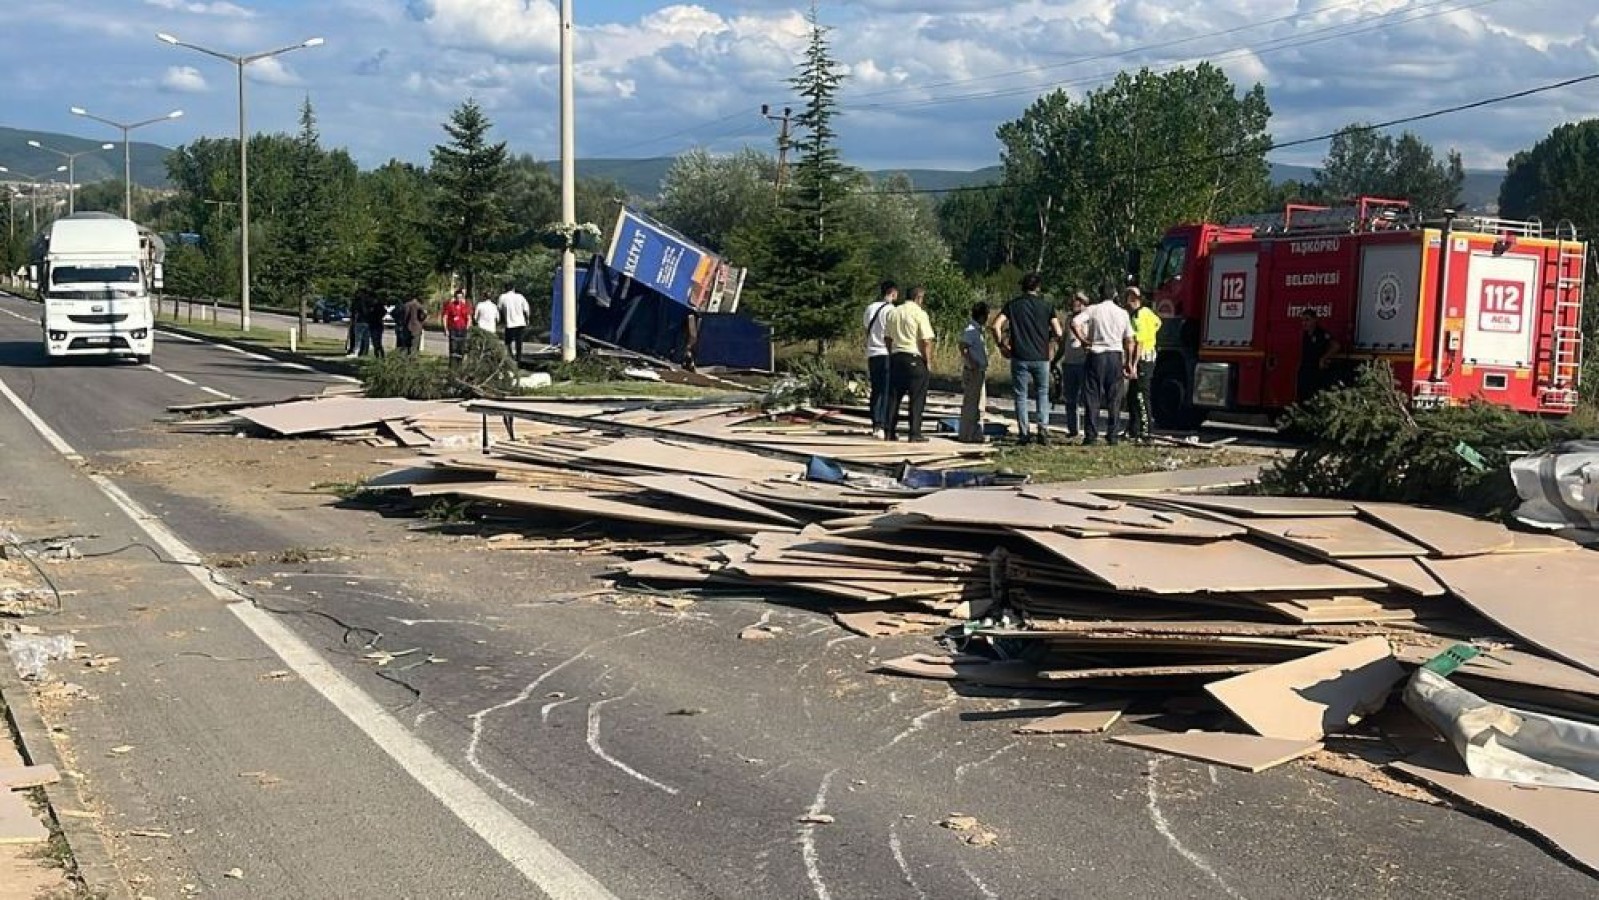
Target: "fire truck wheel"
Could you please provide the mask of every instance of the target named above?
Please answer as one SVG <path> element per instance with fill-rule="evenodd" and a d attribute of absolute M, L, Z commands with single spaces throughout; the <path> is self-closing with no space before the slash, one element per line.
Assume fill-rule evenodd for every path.
<path fill-rule="evenodd" d="M 1180 430 L 1190 430 L 1198 428 L 1206 418 L 1206 411 L 1192 406 L 1188 399 L 1188 379 L 1180 366 L 1164 366 L 1157 370 L 1152 387 L 1151 410 L 1156 423 L 1162 427 Z"/>

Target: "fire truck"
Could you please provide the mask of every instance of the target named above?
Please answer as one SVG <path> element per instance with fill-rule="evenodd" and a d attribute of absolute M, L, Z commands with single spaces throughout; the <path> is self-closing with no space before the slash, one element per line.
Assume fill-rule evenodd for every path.
<path fill-rule="evenodd" d="M 1467 216 L 1428 222 L 1413 214 L 1405 201 L 1363 197 L 1342 208 L 1289 204 L 1282 212 L 1171 228 L 1160 243 L 1148 283 L 1151 306 L 1164 317 L 1151 406 L 1158 421 L 1168 427 L 1195 427 L 1214 411 L 1236 411 L 1274 414 L 1297 402 L 1305 332 L 1319 326 L 1333 338 L 1327 381 L 1347 380 L 1364 361 L 1385 359 L 1415 407 L 1439 406 L 1481 399 L 1532 414 L 1565 415 L 1576 406 L 1583 340 L 1580 326 L 1586 247 L 1568 222 L 1551 229 L 1538 222 Z"/>

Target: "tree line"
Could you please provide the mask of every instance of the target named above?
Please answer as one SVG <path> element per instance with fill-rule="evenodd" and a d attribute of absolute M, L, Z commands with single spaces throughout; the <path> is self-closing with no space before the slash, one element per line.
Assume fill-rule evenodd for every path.
<path fill-rule="evenodd" d="M 1051 292 L 1103 290 L 1123 276 L 1135 251 L 1149 251 L 1169 225 L 1274 209 L 1289 201 L 1331 204 L 1358 194 L 1405 198 L 1426 215 L 1458 206 L 1465 174 L 1458 152 L 1439 152 L 1414 133 L 1390 135 L 1356 123 L 1338 132 L 1313 180 L 1273 185 L 1269 172 L 1271 110 L 1263 86 L 1240 87 L 1213 64 L 1125 73 L 1079 98 L 1058 90 L 1041 96 L 997 130 L 1003 168 L 997 183 L 936 194 L 917 191 L 903 174 L 875 181 L 842 160 L 836 142 L 842 69 L 832 55 L 828 30 L 812 15 L 809 42 L 790 84 L 798 100 L 790 171 L 780 172 L 773 154 L 750 148 L 725 156 L 694 149 L 676 158 L 648 211 L 686 236 L 750 269 L 745 307 L 772 325 L 779 340 L 824 346 L 858 329 L 855 313 L 883 277 L 927 287 L 929 309 L 947 334 L 960 325 L 972 301 L 1008 297 L 1023 271 L 1039 270 Z M 395 160 L 363 172 L 346 151 L 322 146 L 314 109 L 306 99 L 296 134 L 261 134 L 250 137 L 252 292 L 258 304 L 294 309 L 316 296 L 348 298 L 361 291 L 389 303 L 464 287 L 477 296 L 512 282 L 531 297 L 547 296 L 559 255 L 536 240 L 558 216 L 559 181 L 549 167 L 492 139 L 492 121 L 471 99 L 453 110 L 426 167 Z M 188 236 L 169 243 L 168 291 L 195 296 L 237 298 L 239 261 L 238 144 L 231 138 L 203 138 L 177 148 L 167 160 L 172 192 L 139 191 L 136 217 L 165 234 Z M 1565 125 L 1510 159 L 1499 202 L 1502 215 L 1573 222 L 1584 236 L 1599 235 L 1599 119 Z M 609 230 L 626 192 L 614 181 L 579 179 L 577 218 Z M 121 184 L 106 181 L 80 189 L 77 208 L 121 211 Z M 20 264 L 25 234 L 5 247 L 11 265 Z"/>

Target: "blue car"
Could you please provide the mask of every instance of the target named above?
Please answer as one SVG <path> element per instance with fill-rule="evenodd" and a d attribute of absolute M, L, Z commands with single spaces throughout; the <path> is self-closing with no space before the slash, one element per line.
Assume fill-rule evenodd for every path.
<path fill-rule="evenodd" d="M 349 305 L 343 301 L 324 297 L 319 297 L 314 300 L 310 310 L 310 317 L 313 322 L 326 323 L 346 322 L 349 318 Z"/>

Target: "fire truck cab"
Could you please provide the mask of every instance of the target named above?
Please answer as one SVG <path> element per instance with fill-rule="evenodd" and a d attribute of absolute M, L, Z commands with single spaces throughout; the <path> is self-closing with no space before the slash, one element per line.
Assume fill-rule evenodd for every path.
<path fill-rule="evenodd" d="M 1192 224 L 1170 228 L 1159 245 L 1148 286 L 1153 307 L 1164 319 L 1152 401 L 1156 419 L 1168 427 L 1195 427 L 1213 410 L 1277 413 L 1299 400 L 1303 337 L 1310 326 L 1325 329 L 1336 346 L 1326 373 L 1328 382 L 1348 379 L 1363 362 L 1385 358 L 1416 406 L 1455 404 L 1478 398 L 1529 413 L 1564 416 L 1576 406 L 1583 339 L 1580 328 L 1586 248 L 1568 222 L 1549 230 L 1539 222 L 1456 216 L 1428 223 L 1412 215 L 1406 202 L 1362 197 L 1348 207 L 1289 206 L 1281 213 L 1244 217 L 1225 224 Z M 1314 312 L 1316 322 L 1306 325 L 1305 311 Z"/>

